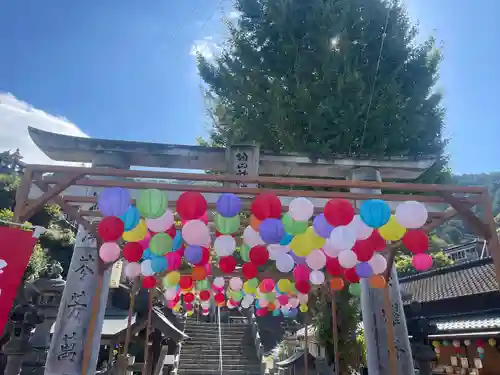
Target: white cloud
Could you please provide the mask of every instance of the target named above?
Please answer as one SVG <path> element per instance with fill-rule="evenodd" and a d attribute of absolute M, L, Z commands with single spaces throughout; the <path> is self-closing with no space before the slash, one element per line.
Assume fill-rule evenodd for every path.
<path fill-rule="evenodd" d="M 28 104 L 18 99 L 10 93 L 0 92 L 0 151 L 19 149 L 24 158 L 23 161 L 27 163 L 40 164 L 55 164 L 56 162 L 47 157 L 34 143 L 31 139 L 27 131 L 28 126 L 51 132 L 68 135 L 83 137 L 89 137 L 76 126 L 67 119 L 61 117 L 57 117 L 35 108 Z"/>
<path fill-rule="evenodd" d="M 232 11 L 227 14 L 227 18 L 230 20 L 235 20 L 239 18 L 240 18 L 241 14 L 240 12 L 236 11 Z"/>
<path fill-rule="evenodd" d="M 192 46 L 191 45 L 190 55 L 195 56 L 199 55 L 203 56 L 206 60 L 213 60 L 221 50 L 221 46 L 215 42 L 213 36 L 207 36 L 200 40 L 195 40 Z"/>

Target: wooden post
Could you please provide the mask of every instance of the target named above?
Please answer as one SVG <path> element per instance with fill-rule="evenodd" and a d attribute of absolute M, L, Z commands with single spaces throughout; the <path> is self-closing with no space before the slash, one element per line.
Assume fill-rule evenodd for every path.
<path fill-rule="evenodd" d="M 305 342 L 304 355 L 304 374 L 307 375 L 309 374 L 308 367 L 308 353 L 309 355 L 308 346 L 308 333 L 307 314 L 306 316 L 306 323 L 304 328 L 305 330 L 304 336 Z"/>
<path fill-rule="evenodd" d="M 331 291 L 332 297 L 332 331 L 333 335 L 334 355 L 335 375 L 340 375 L 340 369 L 339 346 L 339 337 L 338 333 L 337 312 L 336 292 L 332 289 Z"/>
<path fill-rule="evenodd" d="M 393 322 L 392 308 L 389 289 L 389 283 L 383 288 L 384 296 L 384 303 L 387 321 L 387 338 L 389 354 L 390 375 L 398 375 L 397 364 L 397 358 L 396 349 L 394 343 L 395 342 Z"/>
<path fill-rule="evenodd" d="M 144 346 L 144 361 L 142 375 L 147 375 L 148 370 L 149 348 L 149 337 L 151 333 L 151 322 L 152 318 L 153 300 L 153 289 L 150 289 L 148 295 L 148 315 L 146 329 L 146 334 Z"/>
<path fill-rule="evenodd" d="M 16 192 L 15 201 L 16 202 L 14 210 L 14 221 L 19 222 L 22 215 L 26 208 L 30 190 L 31 188 L 33 174 L 32 169 L 28 167 L 24 170 L 20 185 Z"/>

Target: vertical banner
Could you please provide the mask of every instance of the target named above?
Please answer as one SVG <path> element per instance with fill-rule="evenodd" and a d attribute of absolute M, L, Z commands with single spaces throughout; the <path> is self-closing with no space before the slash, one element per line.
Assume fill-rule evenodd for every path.
<path fill-rule="evenodd" d="M 20 285 L 34 247 L 38 239 L 33 236 L 33 232 L 24 230 L 20 228 L 13 228 L 1 226 L 0 229 L 0 333 L 3 332 L 5 325 L 8 320 L 9 314 L 17 294 L 17 290 Z"/>

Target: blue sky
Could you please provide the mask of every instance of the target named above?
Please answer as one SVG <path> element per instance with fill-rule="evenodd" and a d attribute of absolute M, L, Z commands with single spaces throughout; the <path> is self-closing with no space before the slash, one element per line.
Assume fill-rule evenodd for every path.
<path fill-rule="evenodd" d="M 146 1 L 120 0 L 99 1 L 27 0 L 4 0 L 0 6 L 0 92 L 6 92 L 46 113 L 65 117 L 90 136 L 107 138 L 187 144 L 195 144 L 195 137 L 206 135 L 207 123 L 193 51 L 198 50 L 207 53 L 224 38 L 225 27 L 221 20 L 232 18 L 230 0 L 150 0 Z M 500 67 L 500 48 L 492 46 L 500 35 L 500 26 L 495 17 L 500 11 L 500 0 L 405 0 L 412 18 L 420 21 L 423 36 L 433 34 L 443 42 L 445 59 L 442 65 L 439 87 L 444 91 L 447 110 L 446 135 L 452 138 L 448 151 L 452 158 L 452 166 L 455 173 L 500 171 L 500 165 L 495 148 L 500 138 Z"/>

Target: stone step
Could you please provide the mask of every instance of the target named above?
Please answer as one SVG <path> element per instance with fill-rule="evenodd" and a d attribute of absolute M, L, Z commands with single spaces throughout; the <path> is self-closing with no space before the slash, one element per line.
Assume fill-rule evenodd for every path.
<path fill-rule="evenodd" d="M 207 360 L 217 359 L 218 361 L 220 352 L 218 351 L 206 351 L 202 352 L 198 351 L 186 350 L 181 349 L 180 354 L 180 360 L 184 359 L 189 360 L 196 360 L 203 358 L 207 358 Z M 223 358 L 231 359 L 257 360 L 257 355 L 255 350 L 248 350 L 246 351 L 238 352 L 230 351 L 232 352 L 227 351 L 222 353 Z"/>
<path fill-rule="evenodd" d="M 213 367 L 213 365 L 217 366 L 220 362 L 218 356 L 206 357 L 201 356 L 196 358 L 192 356 L 188 357 L 183 357 L 181 354 L 179 364 L 183 368 L 183 363 L 187 363 L 191 362 L 196 363 L 205 367 Z M 253 366 L 260 365 L 256 358 L 251 359 L 247 358 L 233 357 L 227 358 L 223 356 L 223 365 L 229 366 L 238 365 L 248 365 Z"/>
<path fill-rule="evenodd" d="M 195 371 L 199 373 L 200 370 L 204 370 L 207 372 L 202 372 L 202 374 L 209 373 L 212 371 L 220 371 L 219 364 L 217 363 L 213 366 L 209 366 L 205 364 L 201 363 L 193 363 L 188 366 L 184 366 L 181 364 L 179 364 L 178 371 L 191 372 Z M 242 373 L 249 372 L 251 373 L 260 372 L 261 368 L 262 368 L 260 364 L 252 365 L 231 365 L 226 367 L 223 362 L 223 373 L 227 372 L 232 373 Z"/>
<path fill-rule="evenodd" d="M 220 370 L 204 369 L 190 369 L 184 370 L 178 369 L 177 372 L 178 375 L 261 375 L 261 370 L 256 371 L 248 370 L 250 371 L 244 370 L 224 370 L 221 372 Z"/>

